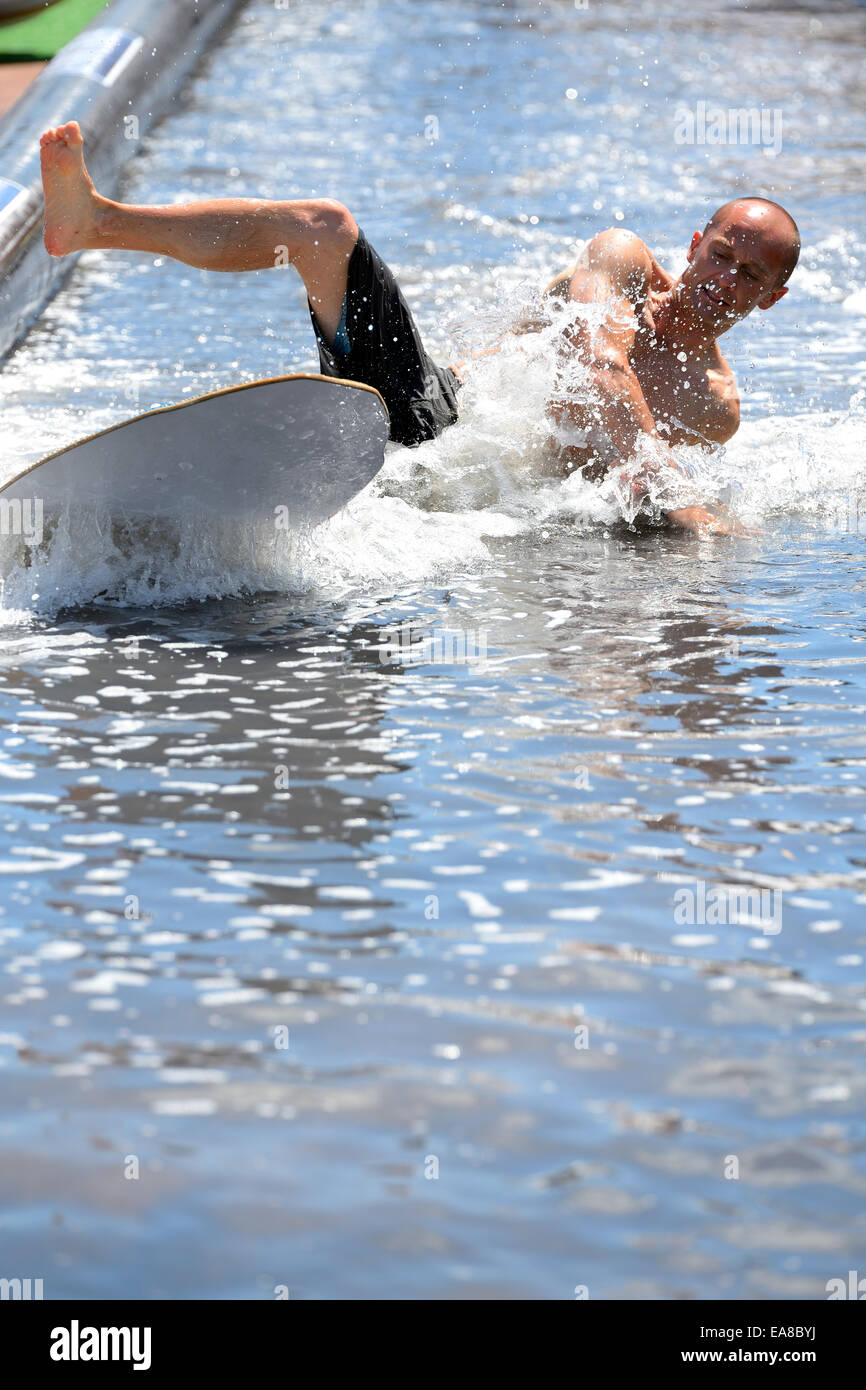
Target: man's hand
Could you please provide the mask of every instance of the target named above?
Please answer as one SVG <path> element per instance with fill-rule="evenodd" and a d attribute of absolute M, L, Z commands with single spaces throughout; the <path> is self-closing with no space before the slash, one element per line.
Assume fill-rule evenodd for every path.
<path fill-rule="evenodd" d="M 714 514 L 701 505 L 687 508 L 671 510 L 666 513 L 668 519 L 674 526 L 701 536 L 711 535 L 753 536 L 761 532 L 755 528 L 748 528 L 722 506 L 718 508 L 720 515 Z"/>
<path fill-rule="evenodd" d="M 651 273 L 647 286 L 646 296 L 641 313 L 642 328 L 655 335 L 655 315 L 669 300 L 675 279 L 661 267 L 650 251 Z"/>

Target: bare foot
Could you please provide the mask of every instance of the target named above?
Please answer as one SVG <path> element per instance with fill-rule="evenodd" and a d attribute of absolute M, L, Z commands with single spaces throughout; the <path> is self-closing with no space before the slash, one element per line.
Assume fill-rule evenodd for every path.
<path fill-rule="evenodd" d="M 40 139 L 42 174 L 45 198 L 44 239 L 46 248 L 51 255 L 59 257 L 96 245 L 99 214 L 106 201 L 97 194 L 85 166 L 83 154 L 83 138 L 78 123 L 73 121 L 45 132 Z"/>

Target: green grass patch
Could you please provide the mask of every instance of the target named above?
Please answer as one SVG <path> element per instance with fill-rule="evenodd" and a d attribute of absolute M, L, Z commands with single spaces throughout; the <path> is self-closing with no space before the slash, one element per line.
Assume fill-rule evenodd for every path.
<path fill-rule="evenodd" d="M 106 0 L 59 0 L 55 4 L 22 18 L 0 23 L 0 62 L 50 59 L 63 46 L 87 25 L 106 6 Z"/>

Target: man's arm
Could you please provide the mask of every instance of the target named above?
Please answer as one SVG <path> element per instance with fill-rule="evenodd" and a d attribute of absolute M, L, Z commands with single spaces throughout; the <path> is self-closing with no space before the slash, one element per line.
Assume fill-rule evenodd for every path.
<path fill-rule="evenodd" d="M 647 298 L 655 271 L 655 260 L 641 239 L 629 231 L 614 229 L 599 234 L 587 244 L 573 271 L 568 286 L 568 298 L 579 303 L 604 305 L 607 313 L 595 330 L 581 320 L 567 329 L 567 340 L 588 371 L 594 393 L 599 422 L 622 458 L 633 456 L 643 436 L 660 439 L 653 417 L 631 364 L 631 354 L 638 325 L 638 308 Z M 558 423 L 571 423 L 580 428 L 585 427 L 584 410 L 569 400 L 551 402 L 551 412 Z"/>
<path fill-rule="evenodd" d="M 720 355 L 718 368 L 708 372 L 708 379 L 713 391 L 708 421 L 702 432 L 706 439 L 714 443 L 723 444 L 728 442 L 736 432 L 740 423 L 740 400 L 733 372 L 724 358 Z"/>

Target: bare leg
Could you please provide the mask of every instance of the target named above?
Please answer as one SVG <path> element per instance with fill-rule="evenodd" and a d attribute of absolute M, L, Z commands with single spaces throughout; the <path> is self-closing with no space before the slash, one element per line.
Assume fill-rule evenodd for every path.
<path fill-rule="evenodd" d="M 76 121 L 46 132 L 41 138 L 42 175 L 45 192 L 45 246 L 52 255 L 61 256 L 84 249 L 128 249 L 168 256 L 199 268 L 223 271 L 257 270 L 292 263 L 301 276 L 325 337 L 332 340 L 338 326 L 346 287 L 347 265 L 358 236 L 357 222 L 347 208 L 330 198 L 281 202 L 235 198 L 165 206 L 128 206 L 103 197 L 96 192 L 84 163 L 82 134 Z"/>

